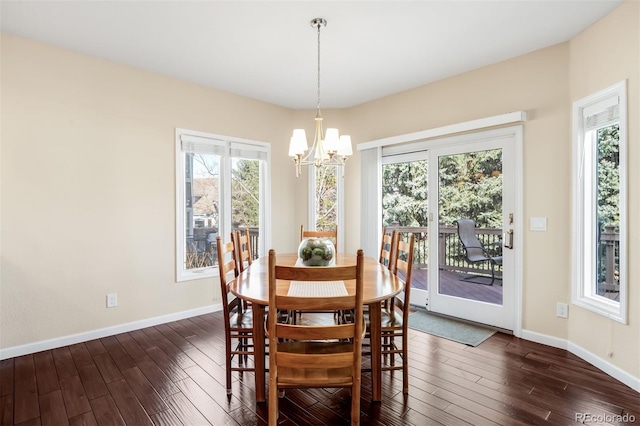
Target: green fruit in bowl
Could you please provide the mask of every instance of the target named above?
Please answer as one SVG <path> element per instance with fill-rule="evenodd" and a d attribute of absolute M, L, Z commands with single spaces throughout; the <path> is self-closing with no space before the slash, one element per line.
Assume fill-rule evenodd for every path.
<path fill-rule="evenodd" d="M 299 255 L 302 260 L 304 261 L 308 261 L 312 256 L 312 249 L 309 247 L 303 247 L 300 251 Z"/>
<path fill-rule="evenodd" d="M 328 266 L 334 264 L 335 250 L 333 243 L 330 239 L 320 238 L 307 238 L 302 240 L 299 246 L 298 253 L 302 264 L 306 266 Z"/>

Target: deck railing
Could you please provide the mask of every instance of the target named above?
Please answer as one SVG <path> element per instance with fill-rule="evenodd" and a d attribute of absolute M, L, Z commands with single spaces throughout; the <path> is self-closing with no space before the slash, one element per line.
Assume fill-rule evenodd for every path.
<path fill-rule="evenodd" d="M 491 266 L 489 262 L 469 263 L 466 259 L 464 250 L 459 240 L 456 227 L 442 224 L 439 227 L 438 241 L 439 247 L 439 269 L 448 271 L 491 275 Z M 615 259 L 618 255 L 620 238 L 619 233 L 613 226 L 606 226 L 600 237 L 604 253 L 603 267 L 605 272 L 604 281 L 599 284 L 599 291 L 614 292 L 619 291 L 619 284 Z M 195 237 L 187 239 L 190 250 L 200 255 L 201 266 L 209 266 L 217 264 L 217 258 L 215 238 L 217 234 L 213 228 L 200 228 Z M 392 228 L 404 234 L 413 233 L 415 237 L 414 258 L 414 267 L 427 269 L 428 243 L 428 227 L 408 227 L 393 225 L 389 228 Z M 494 256 L 500 256 L 502 247 L 502 229 L 484 228 L 476 228 L 476 235 L 484 247 Z M 250 239 L 251 250 L 253 259 L 259 258 L 259 227 L 248 227 Z M 502 277 L 502 267 L 496 269 L 496 277 Z"/>
<path fill-rule="evenodd" d="M 439 270 L 491 275 L 491 266 L 489 262 L 470 263 L 466 259 L 465 253 L 457 234 L 457 228 L 440 224 L 439 229 L 438 240 Z M 404 235 L 414 233 L 414 268 L 427 268 L 428 242 L 428 227 L 407 227 L 394 225 L 390 227 Z M 501 243 L 502 229 L 476 228 L 476 235 L 483 246 L 494 256 L 499 256 L 501 251 Z M 496 277 L 501 277 L 501 268 L 496 268 Z"/>
<path fill-rule="evenodd" d="M 259 257 L 259 227 L 247 227 L 249 234 L 249 242 L 251 250 L 252 257 L 253 261 Z M 232 230 L 234 231 L 237 229 L 243 229 L 241 228 L 236 228 Z"/>
<path fill-rule="evenodd" d="M 600 235 L 600 241 L 603 252 L 603 260 L 598 267 L 598 275 L 599 279 L 605 279 L 599 283 L 598 290 L 599 294 L 603 292 L 619 292 L 619 274 L 616 259 L 619 259 L 620 241 L 620 234 L 613 225 L 606 225 L 604 230 Z M 601 271 L 604 269 L 603 274 Z"/>
<path fill-rule="evenodd" d="M 186 262 L 188 269 L 213 266 L 217 265 L 217 248 L 216 239 L 218 235 L 218 227 L 202 227 L 200 228 L 194 228 L 194 235 L 186 237 L 186 253 L 187 257 Z M 259 241 L 259 227 L 246 227 L 249 232 L 249 240 L 253 260 L 257 259 L 259 255 L 258 247 Z M 232 232 L 240 229 L 244 229 L 244 227 L 233 227 Z M 226 242 L 230 239 L 223 240 Z"/>
<path fill-rule="evenodd" d="M 489 262 L 469 263 L 466 259 L 464 250 L 459 240 L 456 227 L 441 225 L 439 227 L 438 243 L 439 247 L 439 270 L 491 275 L 491 266 Z M 605 230 L 600 234 L 600 240 L 603 253 L 603 258 L 601 268 L 603 268 L 602 279 L 598 287 L 600 292 L 619 292 L 619 278 L 616 266 L 616 260 L 619 255 L 619 244 L 620 236 L 618 231 L 612 226 L 605 226 Z M 393 225 L 389 227 L 404 234 L 413 233 L 415 237 L 414 254 L 414 268 L 427 268 L 428 240 L 428 227 L 406 227 Z M 502 244 L 502 229 L 484 228 L 476 228 L 476 234 L 480 242 L 489 252 L 493 256 L 501 256 Z M 502 268 L 496 268 L 496 277 L 502 277 Z"/>

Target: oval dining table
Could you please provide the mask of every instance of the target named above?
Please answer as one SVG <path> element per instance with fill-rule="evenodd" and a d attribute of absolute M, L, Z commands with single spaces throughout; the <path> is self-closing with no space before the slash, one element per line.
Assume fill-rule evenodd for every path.
<path fill-rule="evenodd" d="M 233 294 L 241 299 L 252 303 L 254 347 L 255 385 L 256 402 L 266 402 L 265 339 L 265 309 L 268 304 L 268 257 L 264 256 L 257 259 L 231 283 L 230 289 Z M 400 293 L 405 283 L 375 259 L 365 256 L 364 268 L 363 303 L 369 307 L 371 353 L 372 389 L 372 401 L 380 401 L 382 392 L 381 361 L 381 312 L 382 302 Z M 297 265 L 298 258 L 297 254 L 277 254 L 276 259 L 277 264 L 292 266 Z M 335 265 L 354 265 L 356 261 L 356 254 L 336 254 Z M 278 281 L 277 294 L 287 295 L 289 287 L 289 281 Z M 345 286 L 349 294 L 353 294 L 355 290 L 355 283 L 346 281 Z"/>

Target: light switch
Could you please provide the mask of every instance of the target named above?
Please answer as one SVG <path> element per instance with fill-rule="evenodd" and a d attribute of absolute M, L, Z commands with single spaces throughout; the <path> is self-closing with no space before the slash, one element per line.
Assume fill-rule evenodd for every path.
<path fill-rule="evenodd" d="M 530 230 L 533 231 L 546 231 L 547 229 L 547 218 L 545 217 L 531 217 L 530 220 Z"/>

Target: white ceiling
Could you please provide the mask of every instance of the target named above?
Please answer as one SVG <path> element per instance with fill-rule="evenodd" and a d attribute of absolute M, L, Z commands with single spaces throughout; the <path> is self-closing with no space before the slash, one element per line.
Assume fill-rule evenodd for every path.
<path fill-rule="evenodd" d="M 1 1 L 1 30 L 17 35 L 260 100 L 296 109 L 315 108 L 317 87 L 317 33 L 308 22 L 320 16 L 329 22 L 321 33 L 321 103 L 324 108 L 349 107 L 513 57 L 571 39 L 619 5 L 622 0 L 547 0 L 451 1 L 177 1 Z"/>

